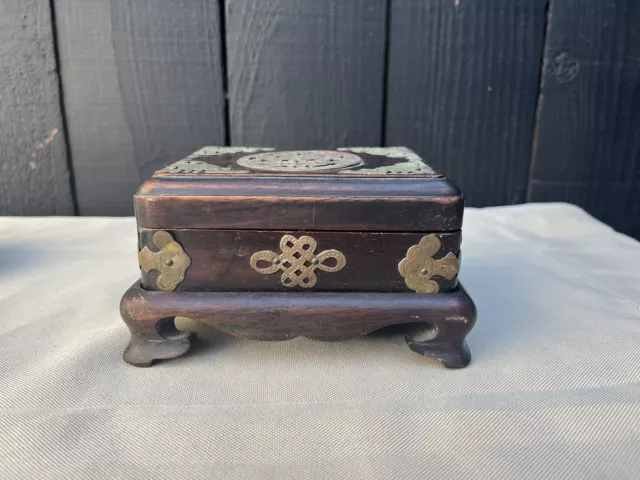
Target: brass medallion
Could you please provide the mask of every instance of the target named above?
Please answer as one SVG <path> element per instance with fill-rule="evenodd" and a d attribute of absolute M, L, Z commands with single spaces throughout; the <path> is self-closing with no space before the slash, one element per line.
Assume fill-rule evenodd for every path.
<path fill-rule="evenodd" d="M 338 151 L 277 151 L 252 154 L 244 156 L 237 160 L 237 164 L 251 170 L 258 171 L 288 173 L 328 171 L 340 170 L 357 166 L 363 163 L 362 159 L 354 153 Z"/>
<path fill-rule="evenodd" d="M 297 238 L 291 235 L 284 235 L 280 241 L 281 254 L 267 250 L 258 252 L 252 255 L 250 262 L 251 267 L 258 272 L 264 274 L 273 274 L 282 269 L 281 282 L 285 287 L 301 286 L 303 288 L 312 288 L 318 281 L 314 270 L 319 269 L 326 272 L 336 272 L 342 270 L 346 264 L 346 257 L 340 252 L 336 250 L 326 250 L 318 254 L 314 254 L 318 244 L 312 237 L 304 236 Z M 329 266 L 324 263 L 330 259 L 335 259 L 335 266 Z M 258 267 L 259 262 L 266 263 L 267 267 Z"/>
<path fill-rule="evenodd" d="M 159 290 L 166 292 L 170 292 L 176 289 L 179 284 L 184 280 L 185 272 L 189 268 L 191 261 L 188 255 L 187 256 L 180 244 L 174 240 L 170 233 L 163 231 L 158 231 L 153 236 L 152 240 L 154 244 L 160 251 L 154 252 L 145 246 L 138 254 L 139 264 L 144 272 L 148 273 L 152 270 L 157 270 L 160 274 L 157 279 L 157 286 Z"/>
<path fill-rule="evenodd" d="M 420 293 L 435 293 L 439 292 L 439 284 L 431 278 L 438 276 L 451 280 L 459 272 L 459 259 L 451 252 L 444 257 L 436 260 L 432 257 L 441 249 L 441 241 L 434 235 L 427 235 L 421 239 L 418 245 L 413 246 L 408 249 L 406 256 L 398 265 L 398 269 L 406 284 L 410 289 Z"/>

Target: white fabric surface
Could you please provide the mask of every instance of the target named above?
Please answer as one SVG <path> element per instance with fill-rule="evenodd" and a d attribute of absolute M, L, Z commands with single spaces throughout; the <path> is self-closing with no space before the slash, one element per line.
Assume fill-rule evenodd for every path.
<path fill-rule="evenodd" d="M 470 367 L 452 371 L 409 350 L 400 334 L 371 336 L 347 342 L 327 343 L 303 339 L 274 343 L 239 340 L 198 325 L 199 342 L 187 356 L 142 369 L 126 365 L 120 357 L 130 335 L 119 317 L 118 306 L 121 295 L 137 277 L 135 226 L 133 218 L 1 218 L 0 228 L 0 479 L 54 479 L 117 478 L 130 479 L 223 478 L 246 479 L 604 478 L 639 478 L 640 466 L 640 243 L 611 230 L 574 206 L 562 204 L 533 204 L 466 211 L 461 279 L 478 306 L 478 323 L 468 338 L 473 358 Z"/>

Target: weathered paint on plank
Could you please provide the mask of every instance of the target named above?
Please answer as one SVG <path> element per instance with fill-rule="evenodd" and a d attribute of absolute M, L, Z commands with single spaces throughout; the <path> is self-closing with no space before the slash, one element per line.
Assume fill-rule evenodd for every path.
<path fill-rule="evenodd" d="M 524 201 L 530 160 L 545 20 L 545 0 L 495 0 L 489 1 L 393 0 L 390 5 L 390 25 L 386 145 L 405 145 L 417 151 L 432 165 L 456 182 L 465 194 L 468 205 L 477 206 L 519 203 Z"/>
<path fill-rule="evenodd" d="M 44 0 L 3 0 L 0 9 L 0 215 L 73 215 L 74 211 L 69 178 L 68 161 L 60 103 L 59 81 L 54 52 L 52 18 L 49 2 Z"/>
<path fill-rule="evenodd" d="M 539 113 L 528 201 L 564 201 L 577 204 L 604 222 L 625 233 L 640 238 L 640 27 L 640 3 L 634 0 L 605 1 L 595 2 L 588 0 L 551 1 L 539 107 Z"/>
<path fill-rule="evenodd" d="M 229 0 L 226 5 L 231 137 L 231 144 L 295 148 L 326 148 L 355 145 L 374 146 L 381 144 L 384 68 L 386 0 Z"/>
<path fill-rule="evenodd" d="M 224 144 L 225 127 L 219 8 L 218 0 L 110 0 L 55 0 L 56 5 L 61 68 L 70 133 L 70 141 L 80 213 L 86 215 L 128 215 L 133 213 L 132 195 L 142 181 L 156 170 L 185 156 L 201 145 Z"/>

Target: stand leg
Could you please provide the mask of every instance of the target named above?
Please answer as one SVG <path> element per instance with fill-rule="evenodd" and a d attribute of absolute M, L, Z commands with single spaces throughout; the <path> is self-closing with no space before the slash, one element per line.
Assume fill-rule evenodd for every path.
<path fill-rule="evenodd" d="M 144 298 L 144 293 L 136 297 L 131 296 L 128 291 L 121 303 L 121 316 L 131 332 L 131 338 L 124 352 L 123 357 L 126 362 L 132 365 L 140 367 L 150 367 L 154 360 L 169 359 L 181 356 L 188 351 L 195 337 L 195 333 L 178 331 L 174 324 L 175 317 L 169 317 L 159 318 L 162 314 L 158 312 L 154 316 L 153 307 L 153 302 Z M 140 308 L 142 303 L 145 308 Z"/>
<path fill-rule="evenodd" d="M 432 323 L 416 325 L 413 332 L 406 336 L 407 345 L 416 353 L 438 359 L 447 368 L 464 368 L 470 363 L 471 357 L 465 338 L 475 324 L 476 314 L 475 307 L 469 296 L 464 304 L 462 311 L 456 314 L 433 319 Z"/>

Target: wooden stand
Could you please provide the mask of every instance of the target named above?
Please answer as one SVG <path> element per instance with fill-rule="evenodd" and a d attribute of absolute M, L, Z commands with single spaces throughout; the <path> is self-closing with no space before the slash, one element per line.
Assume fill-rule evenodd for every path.
<path fill-rule="evenodd" d="M 412 350 L 423 355 L 436 358 L 449 368 L 462 368 L 470 363 L 470 355 L 465 338 L 475 324 L 476 312 L 473 302 L 461 285 L 455 292 L 434 294 L 401 293 L 319 292 L 298 292 L 276 293 L 254 292 L 183 292 L 169 293 L 143 290 L 137 282 L 125 294 L 121 302 L 121 315 L 131 332 L 131 339 L 124 353 L 124 361 L 136 366 L 147 367 L 155 360 L 176 358 L 186 353 L 195 337 L 193 333 L 177 331 L 174 322 L 176 315 L 198 320 L 239 337 L 261 340 L 287 340 L 299 336 L 328 341 L 349 339 L 372 332 L 388 325 L 408 324 L 407 343 Z"/>

